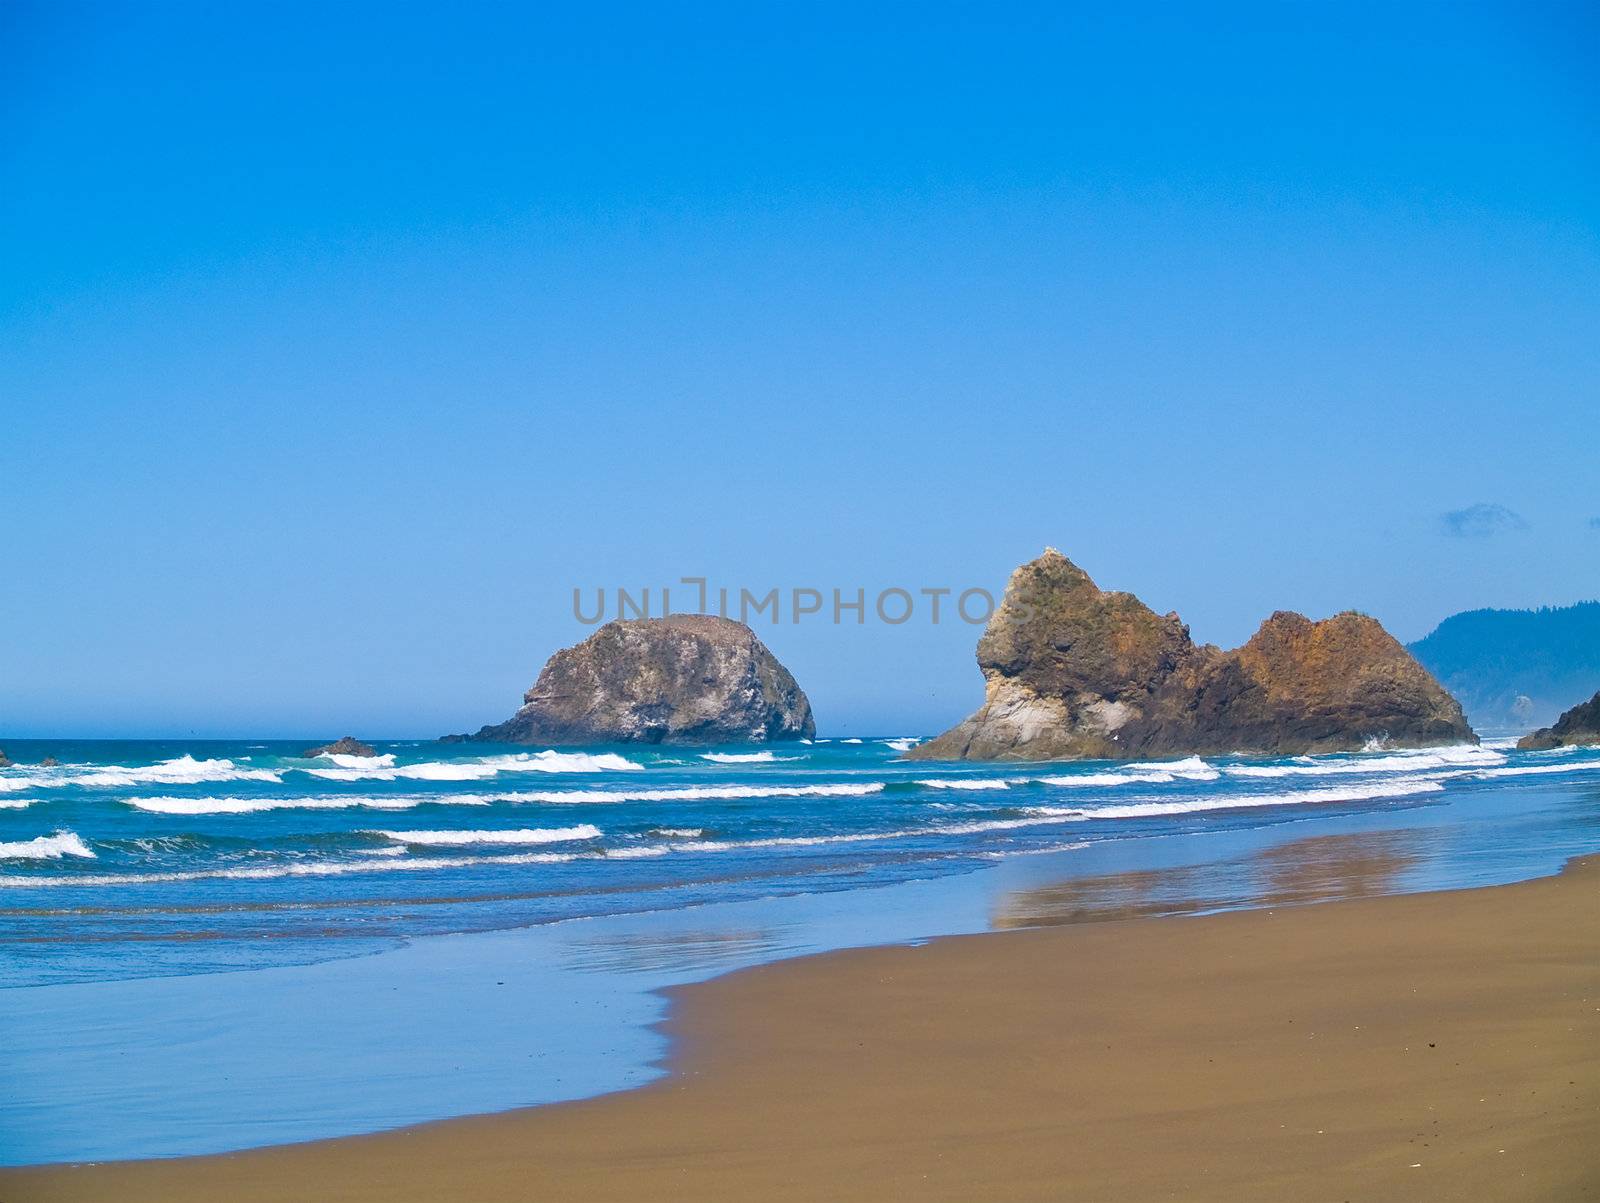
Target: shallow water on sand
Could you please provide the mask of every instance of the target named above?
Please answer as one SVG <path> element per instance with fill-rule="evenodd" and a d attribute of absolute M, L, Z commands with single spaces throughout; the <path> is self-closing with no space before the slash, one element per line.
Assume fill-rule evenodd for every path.
<path fill-rule="evenodd" d="M 1277 760 L 1189 759 L 1158 764 L 934 765 L 901 761 L 905 740 L 718 750 L 602 748 L 553 752 L 419 744 L 382 744 L 373 760 L 303 760 L 287 745 L 7 745 L 18 766 L 0 774 L 0 1016 L 8 1044 L 0 1102 L 0 1161 L 11 1164 L 203 1152 L 341 1134 L 618 1090 L 660 1074 L 662 988 L 789 955 L 1034 924 L 1095 921 L 1512 881 L 1554 871 L 1568 856 L 1600 850 L 1600 751 L 1520 753 L 1496 746 Z M 52 770 L 21 763 L 49 755 L 63 762 Z"/>

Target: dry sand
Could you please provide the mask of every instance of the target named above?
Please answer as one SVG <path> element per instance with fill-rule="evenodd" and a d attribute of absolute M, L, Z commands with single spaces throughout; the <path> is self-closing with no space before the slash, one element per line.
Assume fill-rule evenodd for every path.
<path fill-rule="evenodd" d="M 741 1200 L 1421 1200 L 1600 1199 L 1600 863 L 1586 861 L 1553 879 L 1477 891 L 1379 898 L 1196 918 L 1130 919 L 943 940 L 921 947 L 855 951 L 771 965 L 680 991 L 669 1029 L 679 1042 L 674 1076 L 642 1090 L 584 1102 L 445 1122 L 378 1135 L 188 1160 L 0 1171 L 0 1203 L 61 1200 L 248 1201 Z"/>

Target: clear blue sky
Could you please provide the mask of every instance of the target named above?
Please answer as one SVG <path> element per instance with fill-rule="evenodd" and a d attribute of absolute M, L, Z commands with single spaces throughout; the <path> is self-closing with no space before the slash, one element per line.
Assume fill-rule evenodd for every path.
<path fill-rule="evenodd" d="M 9 3 L 0 14 L 0 735 L 438 734 L 505 717 L 551 650 L 587 633 L 570 615 L 573 585 L 656 585 L 692 574 L 735 585 L 990 586 L 1048 543 L 1221 644 L 1241 642 L 1270 610 L 1368 609 L 1409 639 L 1460 608 L 1566 602 L 1600 593 L 1600 68 L 1600 26 L 1591 6 L 1276 4 L 1190 9 L 1104 5 L 575 6 Z M 970 626 L 762 627 L 812 696 L 823 732 L 928 732 L 972 709 L 980 694 Z"/>

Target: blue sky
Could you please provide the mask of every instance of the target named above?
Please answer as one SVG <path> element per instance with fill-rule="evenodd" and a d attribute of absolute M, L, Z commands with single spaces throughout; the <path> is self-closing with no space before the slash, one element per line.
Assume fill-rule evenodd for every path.
<path fill-rule="evenodd" d="M 662 585 L 693 574 L 738 587 L 990 587 L 1047 544 L 1224 645 L 1241 642 L 1272 609 L 1367 609 L 1408 640 L 1464 607 L 1563 603 L 1600 593 L 1600 290 L 1597 19 L 1581 5 L 1012 6 L 615 7 L 8 4 L 0 8 L 0 625 L 0 735 L 438 734 L 505 717 L 551 651 L 587 633 L 571 616 L 572 587 Z M 980 694 L 971 626 L 761 626 L 808 691 L 824 732 L 928 732 L 972 709 Z"/>

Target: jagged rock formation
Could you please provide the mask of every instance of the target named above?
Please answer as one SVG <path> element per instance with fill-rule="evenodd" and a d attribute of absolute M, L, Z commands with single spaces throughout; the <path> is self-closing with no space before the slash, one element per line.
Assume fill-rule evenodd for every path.
<path fill-rule="evenodd" d="M 0 769 L 12 767 L 12 763 L 5 753 L 3 749 L 0 749 Z"/>
<path fill-rule="evenodd" d="M 1290 612 L 1276 612 L 1243 647 L 1227 653 L 1211 645 L 1196 645 L 1176 613 L 1158 616 L 1132 594 L 1101 591 L 1086 573 L 1052 548 L 1016 570 L 976 650 L 987 688 L 984 705 L 963 723 L 907 754 L 918 759 L 1151 758 L 1178 755 L 1231 753 L 1278 755 L 1357 750 L 1380 739 L 1391 746 L 1422 746 L 1476 741 L 1459 705 L 1373 618 L 1351 611 L 1317 623 Z"/>
<path fill-rule="evenodd" d="M 661 619 L 613 620 L 585 641 L 552 655 L 515 716 L 503 723 L 484 727 L 469 739 L 522 744 L 588 744 L 621 742 L 736 743 L 813 738 L 815 727 L 808 699 L 793 677 L 744 623 L 709 615 L 672 615 Z"/>
<path fill-rule="evenodd" d="M 333 743 L 308 749 L 302 753 L 302 757 L 311 758 L 324 755 L 342 755 L 369 758 L 375 757 L 377 753 L 372 746 L 357 740 L 348 735 Z"/>
<path fill-rule="evenodd" d="M 1568 710 L 1551 726 L 1537 730 L 1522 738 L 1517 745 L 1518 749 L 1541 750 L 1565 746 L 1600 745 L 1600 691 L 1593 698 Z"/>

